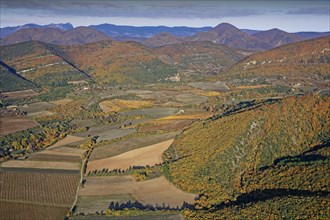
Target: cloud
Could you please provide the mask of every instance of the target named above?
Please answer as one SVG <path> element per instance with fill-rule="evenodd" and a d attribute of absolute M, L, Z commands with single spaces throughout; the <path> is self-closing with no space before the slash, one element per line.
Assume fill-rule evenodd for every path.
<path fill-rule="evenodd" d="M 246 16 L 268 14 L 273 12 L 275 6 L 277 13 L 284 13 L 285 6 L 281 8 L 281 5 L 288 5 L 284 2 L 274 1 L 193 1 L 189 0 L 185 1 L 180 0 L 176 1 L 172 0 L 168 1 L 119 1 L 112 0 L 108 1 L 104 0 L 97 0 L 93 1 L 89 0 L 58 0 L 54 1 L 46 0 L 31 0 L 27 1 L 21 0 L 2 0 L 2 9 L 23 9 L 27 11 L 34 11 L 38 13 L 53 15 L 60 15 L 100 17 L 133 17 L 156 18 L 213 18 L 236 17 L 242 17 Z"/>
<path fill-rule="evenodd" d="M 300 22 L 308 15 L 310 21 L 314 21 L 314 26 L 306 26 L 306 29 L 321 27 L 318 29 L 329 30 L 323 28 L 329 24 L 329 0 L 261 0 L 231 0 L 155 0 L 143 1 L 123 0 L 0 0 L 1 4 L 0 23 L 2 27 L 15 24 L 16 25 L 27 23 L 37 23 L 72 22 L 73 24 L 82 25 L 104 23 L 120 24 L 141 26 L 146 25 L 166 25 L 173 26 L 177 25 L 206 26 L 215 25 L 221 22 L 235 22 L 235 25 L 244 24 L 244 27 L 252 27 L 265 21 L 265 17 L 269 16 L 273 19 L 287 25 L 292 21 L 299 21 L 302 25 L 306 25 L 306 22 Z M 271 24 L 272 19 L 268 19 L 266 23 L 259 28 L 272 27 L 276 26 Z M 248 26 L 245 21 L 252 23 Z"/>
<path fill-rule="evenodd" d="M 301 8 L 294 10 L 289 11 L 288 14 L 305 15 L 329 15 L 330 17 L 329 7 L 312 7 L 310 8 Z"/>

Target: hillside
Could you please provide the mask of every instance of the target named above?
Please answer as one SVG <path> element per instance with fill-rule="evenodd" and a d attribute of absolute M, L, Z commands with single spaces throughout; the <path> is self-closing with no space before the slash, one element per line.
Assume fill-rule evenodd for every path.
<path fill-rule="evenodd" d="M 171 66 L 163 62 L 148 48 L 140 44 L 133 42 L 100 41 L 102 42 L 97 42 L 88 44 L 62 47 L 62 48 L 65 53 L 67 58 L 77 65 L 81 69 L 95 78 L 99 83 L 130 83 L 155 82 L 164 81 L 164 79 L 176 74 L 177 70 Z"/>
<path fill-rule="evenodd" d="M 20 90 L 34 89 L 38 87 L 33 83 L 29 81 L 17 74 L 16 73 L 13 69 L 0 61 L 0 92 L 8 92 Z"/>
<path fill-rule="evenodd" d="M 101 32 L 91 28 L 85 27 L 77 27 L 77 28 L 66 30 L 54 28 L 27 28 L 19 30 L 13 33 L 6 37 L 1 41 L 2 45 L 7 45 L 20 42 L 31 41 L 40 41 L 53 44 L 60 45 L 67 45 L 82 44 L 86 43 L 99 41 L 104 40 L 109 40 L 110 38 Z"/>
<path fill-rule="evenodd" d="M 153 47 L 157 47 L 172 44 L 179 43 L 184 41 L 184 40 L 169 33 L 165 32 L 163 32 L 145 40 L 142 43 L 147 46 L 153 48 Z"/>
<path fill-rule="evenodd" d="M 238 54 L 235 50 L 230 48 L 223 45 L 219 45 L 211 42 L 186 42 L 184 43 L 174 44 L 156 48 L 153 51 L 157 54 L 160 59 L 169 64 L 174 65 L 179 68 L 193 70 L 197 72 L 203 73 L 216 74 L 220 71 L 229 67 L 242 58 L 242 55 Z"/>
<path fill-rule="evenodd" d="M 240 30 L 234 26 L 230 24 L 226 23 L 222 23 L 207 32 L 201 32 L 189 37 L 184 38 L 188 41 L 210 41 L 214 43 L 221 44 L 234 48 L 249 50 L 266 50 L 271 48 L 272 46 L 255 37 Z"/>
<path fill-rule="evenodd" d="M 303 38 L 297 35 L 285 32 L 276 28 L 273 29 L 265 31 L 261 31 L 253 35 L 255 37 L 259 39 L 272 46 L 272 47 L 276 47 L 290 43 L 291 43 L 303 40 Z"/>
<path fill-rule="evenodd" d="M 38 85 L 50 87 L 65 86 L 67 85 L 69 81 L 85 80 L 89 80 L 89 77 L 78 69 L 71 63 L 62 57 L 58 55 L 61 51 L 60 48 L 54 45 L 33 41 L 32 41 L 9 45 L 0 47 L 2 52 L 0 58 L 4 63 L 12 68 L 17 74 Z"/>
<path fill-rule="evenodd" d="M 195 218 L 206 217 L 213 219 L 223 215 L 235 217 L 240 216 L 260 219 L 271 214 L 276 218 L 283 216 L 298 218 L 306 216 L 313 218 L 330 215 L 324 208 L 328 200 L 330 186 L 328 181 L 329 149 L 330 124 L 329 97 L 323 99 L 317 96 L 306 96 L 297 98 L 291 97 L 274 104 L 264 105 L 258 108 L 223 117 L 216 118 L 196 123 L 190 128 L 184 131 L 165 154 L 164 158 L 167 162 L 165 169 L 169 179 L 176 185 L 186 191 L 201 194 L 196 204 L 196 208 L 202 211 L 187 213 L 187 217 Z M 310 202 L 310 209 L 304 210 L 304 202 Z M 269 207 L 269 203 L 275 204 Z"/>
<path fill-rule="evenodd" d="M 330 47 L 329 46 L 330 42 L 330 36 L 320 38 L 298 42 L 286 45 L 267 51 L 254 54 L 246 58 L 234 65 L 230 70 L 228 75 L 234 77 L 254 78 L 261 77 L 271 77 L 275 78 L 279 77 L 294 78 L 300 77 L 317 79 L 321 80 L 329 78 Z"/>
<path fill-rule="evenodd" d="M 330 32 L 298 32 L 294 33 L 294 34 L 304 39 L 305 40 L 316 38 L 327 36 L 329 36 L 330 34 Z"/>

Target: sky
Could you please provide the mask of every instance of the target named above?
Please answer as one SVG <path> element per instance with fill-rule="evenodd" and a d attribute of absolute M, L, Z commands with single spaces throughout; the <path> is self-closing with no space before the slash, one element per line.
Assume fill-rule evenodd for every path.
<path fill-rule="evenodd" d="M 228 22 L 239 28 L 259 30 L 267 30 L 273 28 L 278 28 L 289 32 L 306 31 L 329 31 L 330 27 L 330 0 L 256 0 L 252 1 L 234 0 L 229 1 L 215 0 L 211 1 L 205 0 L 155 0 L 151 1 L 105 0 L 1 0 L 0 17 L 0 27 L 14 26 L 32 23 L 43 25 L 53 23 L 65 23 L 69 22 L 75 26 L 84 26 L 107 23 L 119 25 L 144 26 L 188 26 L 192 27 L 215 26 L 223 22 Z"/>

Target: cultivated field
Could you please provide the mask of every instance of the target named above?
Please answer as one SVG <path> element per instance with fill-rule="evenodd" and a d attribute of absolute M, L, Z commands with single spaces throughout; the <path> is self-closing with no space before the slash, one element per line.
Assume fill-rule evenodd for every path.
<path fill-rule="evenodd" d="M 150 109 L 145 109 L 135 110 L 123 112 L 119 113 L 122 115 L 135 116 L 145 116 L 151 118 L 158 118 L 167 116 L 171 115 L 174 115 L 180 110 L 176 108 L 152 108 Z"/>
<path fill-rule="evenodd" d="M 80 162 L 82 158 L 79 156 L 64 155 L 52 153 L 53 154 L 47 154 L 45 153 L 41 154 L 35 153 L 30 156 L 28 160 L 31 161 L 48 161 L 65 162 L 73 162 L 78 163 Z"/>
<path fill-rule="evenodd" d="M 181 130 L 188 126 L 192 123 L 192 120 L 163 120 L 161 121 L 153 121 L 149 123 L 142 124 L 140 127 L 139 131 L 144 132 L 156 131 L 160 130 L 167 131 L 174 131 Z M 169 117 L 171 117 L 170 115 Z"/>
<path fill-rule="evenodd" d="M 57 142 L 53 145 L 47 148 L 48 149 L 52 149 L 68 145 L 72 144 L 79 143 L 83 142 L 85 139 L 84 137 L 80 137 L 71 135 L 67 135 L 65 138 Z"/>
<path fill-rule="evenodd" d="M 79 196 L 77 202 L 76 206 L 77 206 L 76 210 L 76 214 L 82 212 L 86 214 L 89 213 L 94 213 L 98 211 L 104 211 L 108 208 L 110 203 L 112 202 L 116 203 L 118 202 L 119 204 L 124 203 L 136 200 L 132 196 L 128 194 L 122 194 L 124 195 L 117 194 L 119 195 L 91 195 Z"/>
<path fill-rule="evenodd" d="M 193 83 L 189 83 L 189 86 L 193 86 L 192 87 L 204 90 L 208 90 L 221 91 L 229 91 L 230 89 L 225 83 L 221 82 L 214 82 L 216 83 L 208 82 L 195 82 Z"/>
<path fill-rule="evenodd" d="M 208 100 L 208 98 L 204 96 L 194 94 L 190 93 L 184 93 L 180 94 L 175 97 L 178 102 L 186 103 L 191 104 L 200 104 Z"/>
<path fill-rule="evenodd" d="M 143 108 L 147 108 L 152 106 L 152 103 L 149 101 L 130 100 L 115 99 L 113 100 L 106 100 L 99 103 L 101 110 L 107 113 L 112 112 L 118 112 L 123 110 L 136 109 Z"/>
<path fill-rule="evenodd" d="M 137 165 L 138 166 L 154 165 L 162 162 L 162 153 L 173 143 L 173 139 L 171 139 L 160 143 L 141 148 L 133 150 L 127 152 L 113 157 L 96 160 L 89 162 L 87 168 L 87 172 L 95 170 L 101 170 L 104 168 L 108 168 L 109 170 L 118 169 L 127 169 L 131 166 Z"/>
<path fill-rule="evenodd" d="M 42 151 L 39 153 L 46 153 L 51 154 L 49 153 L 54 152 L 54 154 L 63 155 L 80 156 L 82 156 L 85 152 L 86 150 L 76 148 L 68 147 L 56 147 L 58 148 L 54 148 L 48 151 L 49 150 Z"/>
<path fill-rule="evenodd" d="M 111 140 L 125 136 L 131 134 L 135 132 L 135 129 L 133 128 L 129 128 L 131 129 L 117 129 L 110 131 L 109 131 L 99 134 L 99 136 L 97 140 L 97 142 L 104 140 Z"/>
<path fill-rule="evenodd" d="M 79 170 L 80 168 L 80 163 L 78 162 L 67 162 L 47 161 L 39 161 L 21 160 L 10 160 L 3 162 L 0 167 L 9 168 L 29 168 L 48 169 L 52 169 L 71 170 Z"/>
<path fill-rule="evenodd" d="M 0 175 L 1 184 L 0 193 L 0 201 L 6 201 L 19 202 L 23 201 L 27 203 L 28 202 L 32 204 L 57 205 L 66 207 L 72 205 L 74 199 L 75 193 L 80 177 L 79 175 L 59 174 L 37 173 L 6 172 L 1 172 Z"/>
<path fill-rule="evenodd" d="M 50 108 L 54 106 L 55 105 L 47 102 L 34 102 L 36 103 L 32 103 L 28 105 L 28 107 L 22 109 L 28 113 L 28 114 L 33 113 L 44 111 L 45 111 Z"/>
<path fill-rule="evenodd" d="M 73 101 L 72 99 L 66 98 L 64 99 L 63 99 L 58 100 L 54 101 L 49 102 L 56 105 L 64 105 L 69 103 Z"/>
<path fill-rule="evenodd" d="M 157 135 L 150 135 L 141 137 L 137 137 L 113 143 L 104 145 L 94 148 L 94 149 L 89 159 L 89 161 L 106 158 L 112 157 L 129 151 L 151 145 L 159 143 L 167 140 L 172 139 L 179 133 L 177 132 L 168 132 L 170 133 L 166 133 Z"/>
<path fill-rule="evenodd" d="M 181 207 L 184 201 L 192 204 L 194 203 L 194 199 L 196 195 L 189 193 L 184 192 L 180 190 L 170 183 L 165 177 L 161 177 L 145 181 L 140 182 L 136 182 L 133 177 L 129 176 L 103 176 L 101 177 L 87 177 L 85 187 L 79 190 L 79 196 L 104 195 L 130 195 L 138 201 L 145 205 L 150 204 L 155 206 L 156 204 L 161 205 L 163 204 L 168 205 L 171 207 Z"/>
<path fill-rule="evenodd" d="M 31 89 L 27 90 L 25 90 L 10 92 L 5 92 L 0 94 L 0 98 L 11 99 L 21 98 L 34 96 L 38 95 L 38 93 Z"/>
<path fill-rule="evenodd" d="M 20 220 L 33 220 L 37 219 L 54 220 L 60 220 L 64 218 L 67 213 L 69 209 L 69 207 L 63 207 L 54 205 L 50 206 L 50 205 L 35 204 L 15 202 L 3 201 L 0 200 L 0 214 L 1 212 L 0 219 L 3 220 L 13 220 L 11 219 Z"/>
<path fill-rule="evenodd" d="M 38 124 L 30 119 L 26 117 L 22 116 L 13 116 L 9 117 L 0 117 L 0 136 L 2 136 L 17 132 L 18 131 L 20 131 L 37 126 Z"/>
<path fill-rule="evenodd" d="M 25 219 L 29 220 L 36 219 L 63 219 L 73 202 L 80 177 L 79 175 L 61 174 L 55 174 L 36 172 L 0 172 L 0 219 Z"/>
<path fill-rule="evenodd" d="M 106 140 L 110 140 L 124 136 L 135 132 L 135 129 L 129 129 L 127 128 L 123 129 L 119 128 L 125 125 L 129 125 L 127 124 L 133 125 L 141 122 L 145 120 L 143 119 L 139 119 L 137 120 L 132 120 L 126 121 L 122 123 L 114 125 L 106 125 L 96 126 L 90 127 L 88 131 L 77 133 L 75 133 L 76 136 L 85 137 L 89 137 L 98 136 L 98 137 L 97 141 Z"/>
<path fill-rule="evenodd" d="M 27 114 L 28 117 L 34 119 L 43 117 L 55 114 L 54 112 L 49 111 L 45 110 L 45 111 L 34 112 L 30 113 Z"/>
<path fill-rule="evenodd" d="M 82 157 L 83 153 L 84 155 L 85 150 L 76 148 L 68 147 L 59 147 L 51 150 L 45 149 L 47 150 L 43 150 L 32 155 L 40 155 L 44 154 L 51 155 L 56 155 L 71 156 L 75 156 Z"/>

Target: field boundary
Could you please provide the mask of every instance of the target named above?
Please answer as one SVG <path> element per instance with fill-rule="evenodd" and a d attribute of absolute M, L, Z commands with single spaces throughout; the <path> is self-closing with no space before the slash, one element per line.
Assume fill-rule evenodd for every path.
<path fill-rule="evenodd" d="M 76 194 L 75 199 L 73 203 L 73 204 L 69 210 L 69 214 L 73 214 L 74 210 L 76 206 L 79 195 L 79 190 L 82 185 L 83 178 L 86 171 L 88 160 L 94 148 L 94 144 L 93 144 L 86 155 L 86 156 L 81 165 L 80 174 L 80 180 L 78 186 L 76 190 Z"/>

